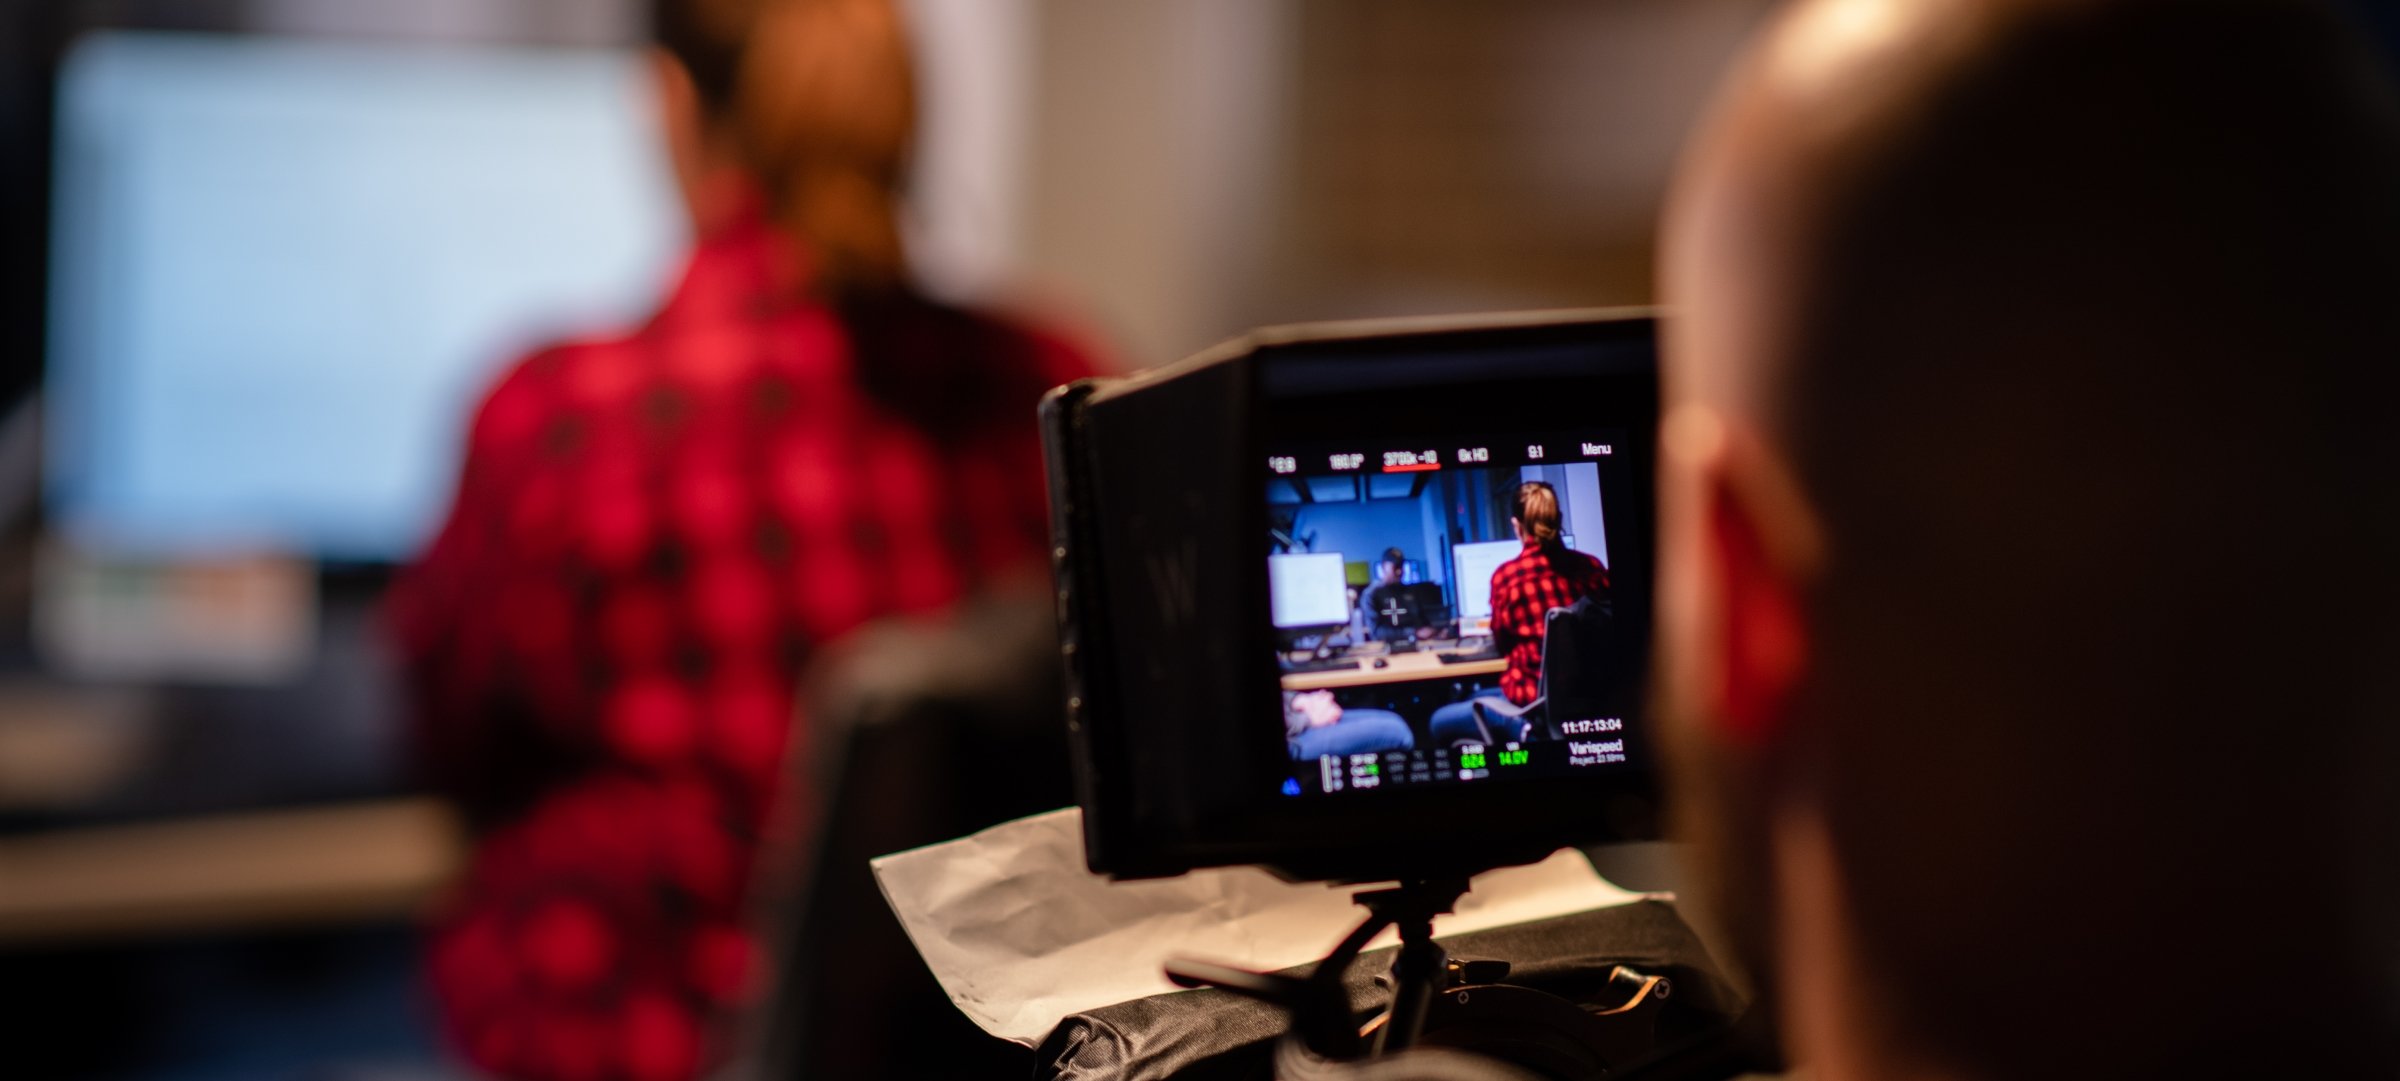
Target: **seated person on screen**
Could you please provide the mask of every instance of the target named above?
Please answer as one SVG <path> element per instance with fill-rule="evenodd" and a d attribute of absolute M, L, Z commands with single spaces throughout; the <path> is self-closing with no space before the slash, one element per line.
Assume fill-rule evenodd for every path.
<path fill-rule="evenodd" d="M 1392 547 L 1385 550 L 1375 565 L 1376 578 L 1361 592 L 1358 603 L 1358 616 L 1372 640 L 1393 644 L 1432 637 L 1433 628 L 1395 624 L 1393 597 L 1401 590 L 1406 558 L 1400 547 Z M 1407 613 L 1414 613 L 1415 609 L 1403 598 L 1398 605 Z"/>
<path fill-rule="evenodd" d="M 505 372 L 476 413 L 454 507 L 439 536 L 394 592 L 392 611 L 429 771 L 473 816 L 479 847 L 432 931 L 430 983 L 451 1041 L 486 1073 L 529 1081 L 684 1081 L 708 1065 L 710 1036 L 757 983 L 750 896 L 761 830 L 785 793 L 797 673 L 823 645 L 880 616 L 933 611 L 1043 566 L 1048 531 L 1034 408 L 1045 388 L 1089 371 L 1079 354 L 1044 332 L 928 300 L 911 287 L 896 217 L 914 121 L 905 31 L 890 0 L 657 0 L 657 71 L 665 141 L 697 238 L 687 268 L 652 320 L 626 334 L 547 347 Z"/>
<path fill-rule="evenodd" d="M 1364 708 L 1344 709 L 1329 690 L 1284 693 L 1288 752 L 1294 761 L 1312 760 L 1328 755 L 1338 756 L 1413 749 L 1415 741 L 1412 729 L 1399 715 L 1385 710 Z"/>
<path fill-rule="evenodd" d="M 1482 692 L 1477 698 L 1497 698 L 1521 707 L 1541 697 L 1541 671 L 1547 615 L 1551 609 L 1566 607 L 1587 596 L 1604 596 L 1609 588 L 1608 572 L 1595 557 L 1567 548 L 1562 539 L 1562 515 L 1555 490 L 1544 481 L 1523 482 L 1513 498 L 1511 525 L 1524 551 L 1495 570 L 1491 582 L 1491 630 L 1495 647 L 1507 660 L 1498 693 Z M 1436 745 L 1483 738 L 1475 720 L 1474 699 L 1438 707 L 1429 724 L 1430 737 Z M 1531 717 L 1493 720 L 1507 731 L 1493 731 L 1494 739 L 1525 739 Z"/>
<path fill-rule="evenodd" d="M 2301 0 L 1809 0 L 1790 8 L 1739 67 L 1674 187 L 1660 249 L 1667 328 L 1660 492 L 1660 725 L 1679 835 L 1732 956 L 1753 974 L 1798 1074 L 1826 1081 L 1960 1081 L 2394 1077 L 2400 1059 L 2400 487 L 2400 92 L 2334 13 Z"/>

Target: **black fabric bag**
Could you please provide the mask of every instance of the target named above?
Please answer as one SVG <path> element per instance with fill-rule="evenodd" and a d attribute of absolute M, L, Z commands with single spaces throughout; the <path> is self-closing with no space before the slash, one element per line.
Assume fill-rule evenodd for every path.
<path fill-rule="evenodd" d="M 1659 1018 L 1659 1044 L 1663 1049 L 1726 1028 L 1745 1003 L 1670 901 L 1646 900 L 1552 919 L 1439 938 L 1453 958 L 1510 961 L 1512 969 L 1505 983 L 1541 990 L 1581 1003 L 1610 1002 L 1609 972 L 1619 964 L 1671 979 L 1674 989 Z M 1267 1081 L 1272 1075 L 1273 1043 L 1287 1029 L 1288 1015 L 1276 1007 L 1214 989 L 1152 996 L 1064 1018 L 1036 1050 L 1036 1081 Z M 1351 1003 L 1362 1019 L 1380 1007 L 1385 996 L 1372 979 L 1390 966 L 1393 949 L 1365 953 L 1347 975 Z"/>

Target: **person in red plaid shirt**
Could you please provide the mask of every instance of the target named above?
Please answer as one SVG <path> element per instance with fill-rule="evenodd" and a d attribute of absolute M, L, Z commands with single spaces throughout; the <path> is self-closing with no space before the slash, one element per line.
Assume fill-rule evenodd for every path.
<path fill-rule="evenodd" d="M 1495 645 L 1507 659 L 1498 696 L 1485 692 L 1476 697 L 1499 697 L 1521 707 L 1539 698 L 1547 613 L 1588 596 L 1603 595 L 1610 588 L 1607 570 L 1596 558 L 1566 547 L 1562 539 L 1562 516 L 1556 491 L 1546 482 L 1528 481 L 1519 487 L 1512 501 L 1512 528 L 1524 547 L 1520 555 L 1495 569 L 1491 582 L 1492 633 Z M 1442 706 L 1431 716 L 1428 729 L 1435 745 L 1480 737 L 1471 700 Z M 1493 733 L 1503 739 L 1523 738 L 1523 723 L 1514 732 Z"/>
<path fill-rule="evenodd" d="M 938 609 L 1005 577 L 1040 574 L 1047 533 L 1034 407 L 1045 388 L 1090 373 L 1091 364 L 1059 339 L 1011 322 L 930 302 L 909 289 L 893 216 L 912 122 L 903 31 L 887 0 L 673 0 L 659 9 L 659 82 L 669 143 L 699 241 L 679 284 L 652 321 L 625 336 L 545 348 L 505 373 L 477 411 L 451 517 L 390 601 L 428 768 L 471 814 L 481 842 L 432 935 L 430 974 L 448 1036 L 483 1071 L 531 1081 L 682 1081 L 711 1061 L 710 1036 L 757 980 L 758 951 L 743 915 L 760 835 L 782 793 L 798 670 L 822 644 L 876 617 Z"/>

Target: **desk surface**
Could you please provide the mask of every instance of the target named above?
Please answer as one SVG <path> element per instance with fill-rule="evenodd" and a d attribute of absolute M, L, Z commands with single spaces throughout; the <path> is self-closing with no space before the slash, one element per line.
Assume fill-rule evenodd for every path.
<path fill-rule="evenodd" d="M 1462 678 L 1501 673 L 1507 668 L 1505 657 L 1449 664 L 1442 664 L 1436 652 L 1406 652 L 1359 659 L 1353 667 L 1281 675 L 1281 688 L 1292 691 L 1346 688 L 1441 678 Z M 1386 667 L 1373 667 L 1377 658 L 1388 662 Z"/>
<path fill-rule="evenodd" d="M 0 841 L 0 946 L 32 941 L 221 930 L 327 921 L 412 918 L 465 861 L 465 839 L 458 820 L 445 805 L 429 799 L 403 800 L 66 831 Z"/>

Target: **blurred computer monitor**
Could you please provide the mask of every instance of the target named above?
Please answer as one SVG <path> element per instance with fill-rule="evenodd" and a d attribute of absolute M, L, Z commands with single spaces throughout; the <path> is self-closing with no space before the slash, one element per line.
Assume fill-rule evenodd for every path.
<path fill-rule="evenodd" d="M 46 453 L 51 518 L 71 536 L 114 549 L 165 555 L 260 547 L 338 561 L 404 561 L 429 537 L 453 490 L 466 423 L 484 387 L 520 351 L 560 336 L 624 329 L 646 316 L 670 284 L 687 228 L 658 142 L 644 72 L 636 55 L 613 51 L 359 44 L 233 37 L 109 34 L 84 40 L 65 63 L 58 98 Z"/>
<path fill-rule="evenodd" d="M 1488 633 L 1491 612 L 1490 593 L 1493 574 L 1502 565 L 1523 552 L 1523 543 L 1514 539 L 1453 545 L 1452 551 L 1461 633 L 1470 635 Z"/>
<path fill-rule="evenodd" d="M 1274 627 L 1285 630 L 1339 626 L 1351 621 L 1343 556 L 1339 553 L 1269 555 L 1269 576 L 1271 615 Z"/>
<path fill-rule="evenodd" d="M 1377 592 L 1371 609 L 1363 614 L 1378 633 L 1388 637 L 1393 632 L 1440 626 L 1449 621 L 1448 609 L 1443 603 L 1441 587 L 1437 583 L 1417 582 L 1389 586 Z"/>

